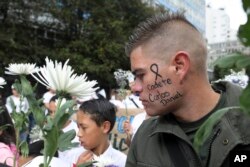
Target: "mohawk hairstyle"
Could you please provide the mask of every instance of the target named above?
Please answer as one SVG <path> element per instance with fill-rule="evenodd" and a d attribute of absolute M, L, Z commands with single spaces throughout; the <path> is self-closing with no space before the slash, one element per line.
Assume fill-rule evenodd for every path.
<path fill-rule="evenodd" d="M 153 37 L 156 36 L 158 31 L 161 31 L 161 27 L 164 25 L 167 25 L 173 23 L 171 22 L 179 21 L 183 22 L 189 25 L 193 28 L 198 31 L 196 27 L 189 22 L 184 15 L 185 11 L 177 11 L 179 12 L 171 13 L 173 12 L 168 12 L 157 14 L 147 19 L 143 22 L 140 23 L 135 29 L 132 34 L 129 38 L 127 43 L 125 45 L 125 52 L 128 57 L 131 53 L 133 49 L 147 41 Z"/>

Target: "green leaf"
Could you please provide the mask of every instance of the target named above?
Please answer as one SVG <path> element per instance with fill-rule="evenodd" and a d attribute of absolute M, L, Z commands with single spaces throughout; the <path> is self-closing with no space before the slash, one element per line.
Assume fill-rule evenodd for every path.
<path fill-rule="evenodd" d="M 75 112 L 73 109 L 73 107 L 75 103 L 73 100 L 68 100 L 70 101 L 66 101 L 65 104 L 64 104 L 60 107 L 58 109 L 55 114 L 54 119 L 54 123 L 60 128 L 62 128 L 69 119 L 71 115 Z"/>
<path fill-rule="evenodd" d="M 29 122 L 28 118 L 28 114 L 27 116 L 23 111 L 17 112 L 14 110 L 11 114 L 12 119 L 13 117 L 15 128 L 21 129 L 19 130 L 23 131 L 27 130 L 28 126 L 28 122 Z"/>
<path fill-rule="evenodd" d="M 243 91 L 240 97 L 240 103 L 243 108 L 247 110 L 249 115 L 250 115 L 250 100 L 249 102 L 250 96 L 250 84 L 248 84 L 248 85 Z"/>
<path fill-rule="evenodd" d="M 234 54 L 232 55 L 228 55 L 230 56 L 223 57 L 216 62 L 215 65 L 217 65 L 221 68 L 233 68 L 236 64 L 237 60 L 246 57 L 240 54 Z"/>
<path fill-rule="evenodd" d="M 199 153 L 199 151 L 203 144 L 208 138 L 212 133 L 213 128 L 219 121 L 224 114 L 232 110 L 237 109 L 237 110 L 241 110 L 241 108 L 239 107 L 228 107 L 219 110 L 212 114 L 201 126 L 197 131 L 195 134 L 194 141 L 194 146 L 195 150 Z"/>
<path fill-rule="evenodd" d="M 240 26 L 238 31 L 238 35 L 240 39 L 241 42 L 246 46 L 250 46 L 250 35 L 249 37 L 250 31 L 250 15 L 249 11 L 250 7 L 250 1 L 248 0 L 242 0 L 243 8 L 247 14 L 247 22 L 243 25 Z"/>
<path fill-rule="evenodd" d="M 45 132 L 44 148 L 44 152 L 46 156 L 53 157 L 54 155 L 57 150 L 58 143 L 59 133 L 59 129 L 55 126 L 53 126 L 50 130 Z"/>
<path fill-rule="evenodd" d="M 35 96 L 33 93 L 27 96 L 26 97 L 29 103 L 29 107 L 31 111 L 32 112 L 36 123 L 42 128 L 45 122 L 46 117 L 45 116 L 45 111 L 44 113 L 45 109 L 42 107 L 42 101 L 43 103 L 42 99 L 37 100 L 35 97 Z"/>
<path fill-rule="evenodd" d="M 29 153 L 29 149 L 28 144 L 26 141 L 22 141 L 19 147 L 21 151 L 22 156 L 27 157 Z"/>
<path fill-rule="evenodd" d="M 72 130 L 62 133 L 64 132 L 62 132 L 59 137 L 58 143 L 58 147 L 60 151 L 64 151 L 77 146 L 78 145 L 80 144 L 78 143 L 71 143 L 71 141 L 75 138 L 76 134 L 75 130 L 72 129 Z"/>
<path fill-rule="evenodd" d="M 33 90 L 32 87 L 30 83 L 31 82 L 27 80 L 25 75 L 20 75 L 20 79 L 22 88 L 21 94 L 26 97 L 27 96 L 32 95 L 33 94 Z"/>
<path fill-rule="evenodd" d="M 242 56 L 244 57 L 239 57 L 236 62 L 236 66 L 240 69 L 247 68 L 249 66 L 250 68 L 250 56 Z"/>

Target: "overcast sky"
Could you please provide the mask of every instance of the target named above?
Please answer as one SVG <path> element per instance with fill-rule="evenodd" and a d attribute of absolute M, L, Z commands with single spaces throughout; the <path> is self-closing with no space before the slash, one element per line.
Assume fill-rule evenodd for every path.
<path fill-rule="evenodd" d="M 240 0 L 206 0 L 206 2 L 208 5 L 209 3 L 212 8 L 219 8 L 223 7 L 229 16 L 230 18 L 230 27 L 233 29 L 238 30 L 239 26 L 247 21 L 247 17 L 243 9 L 242 5 L 242 1 Z"/>

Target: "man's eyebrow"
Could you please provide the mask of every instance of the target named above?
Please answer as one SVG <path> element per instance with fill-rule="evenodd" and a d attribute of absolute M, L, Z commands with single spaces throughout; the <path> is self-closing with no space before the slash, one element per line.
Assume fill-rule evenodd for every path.
<path fill-rule="evenodd" d="M 140 68 L 138 69 L 136 69 L 132 71 L 132 74 L 135 75 L 140 72 L 143 72 L 145 70 Z"/>

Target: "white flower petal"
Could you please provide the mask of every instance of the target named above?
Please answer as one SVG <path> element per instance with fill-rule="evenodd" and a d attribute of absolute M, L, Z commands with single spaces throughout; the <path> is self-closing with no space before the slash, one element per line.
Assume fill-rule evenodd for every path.
<path fill-rule="evenodd" d="M 25 63 L 27 64 L 22 63 L 18 64 L 14 63 L 13 64 L 9 64 L 9 67 L 5 67 L 7 68 L 5 69 L 9 71 L 5 71 L 5 74 L 12 75 L 19 75 L 24 74 L 26 75 L 34 73 L 36 70 L 36 64 Z"/>
<path fill-rule="evenodd" d="M 46 58 L 45 62 L 47 64 L 40 68 L 40 70 L 36 70 L 36 72 L 37 76 L 36 76 L 32 74 L 33 77 L 39 82 L 47 87 L 49 87 L 57 91 L 62 91 L 68 93 L 73 96 L 79 97 L 80 98 L 88 96 L 93 94 L 97 88 L 92 88 L 98 83 L 95 81 L 87 81 L 87 79 L 86 74 L 85 74 L 78 76 L 74 73 L 74 71 L 71 66 L 68 65 L 69 60 L 68 60 L 63 64 L 60 62 L 55 61 L 55 63 L 47 58 Z"/>
<path fill-rule="evenodd" d="M 5 79 L 1 77 L 0 78 L 0 88 L 3 88 L 3 85 L 7 84 L 6 83 Z"/>

